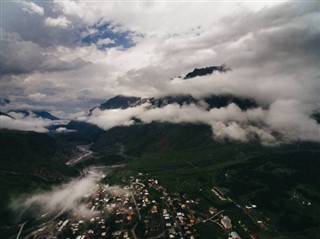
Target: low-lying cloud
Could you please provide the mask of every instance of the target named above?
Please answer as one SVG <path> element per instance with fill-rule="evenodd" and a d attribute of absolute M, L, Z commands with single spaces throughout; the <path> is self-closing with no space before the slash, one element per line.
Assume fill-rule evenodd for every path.
<path fill-rule="evenodd" d="M 36 212 L 32 212 L 34 216 L 38 217 L 43 214 L 50 213 L 58 213 L 62 211 L 72 213 L 72 215 L 81 217 L 88 218 L 95 215 L 96 211 L 91 211 L 86 204 L 80 201 L 87 195 L 89 195 L 97 191 L 98 187 L 98 183 L 102 177 L 102 173 L 89 170 L 85 177 L 79 179 L 75 179 L 69 182 L 56 187 L 49 191 L 34 194 L 27 196 L 22 197 L 12 201 L 11 206 L 12 209 L 18 212 L 20 212 L 30 208 L 36 208 Z M 105 187 L 106 191 L 111 194 L 116 196 L 123 195 L 129 192 L 117 186 L 112 187 L 100 185 L 101 187 Z"/>
<path fill-rule="evenodd" d="M 26 131 L 32 131 L 41 133 L 45 133 L 49 131 L 50 126 L 54 126 L 57 127 L 55 131 L 58 133 L 65 133 L 74 132 L 74 130 L 67 129 L 67 128 L 62 126 L 58 127 L 60 125 L 67 125 L 69 122 L 69 120 L 53 120 L 41 117 L 37 115 L 31 111 L 26 110 L 22 112 L 11 111 L 6 115 L 0 115 L 0 129 L 8 129 Z"/>
<path fill-rule="evenodd" d="M 153 107 L 148 103 L 136 107 L 132 107 L 125 109 L 114 109 L 102 111 L 98 109 L 94 110 L 89 118 L 81 119 L 94 124 L 106 130 L 116 126 L 128 126 L 135 123 L 134 118 L 139 119 L 144 123 L 149 123 L 153 121 L 176 123 L 184 123 L 207 124 L 211 126 L 213 131 L 213 137 L 218 140 L 230 139 L 245 142 L 252 140 L 259 139 L 263 144 L 270 145 L 277 144 L 283 142 L 292 142 L 302 140 L 320 142 L 320 126 L 314 119 L 309 116 L 312 114 L 312 109 L 306 107 L 296 100 L 277 100 L 266 109 L 261 107 L 245 110 L 241 110 L 236 104 L 232 103 L 225 107 L 208 109 L 204 106 L 192 104 L 186 105 L 171 104 L 160 108 Z"/>
<path fill-rule="evenodd" d="M 68 183 L 55 188 L 52 191 L 34 194 L 28 197 L 22 197 L 13 201 L 11 204 L 11 208 L 16 211 L 20 212 L 32 207 L 37 209 L 36 212 L 32 212 L 36 217 L 46 213 L 65 211 L 70 211 L 76 213 L 80 213 L 84 216 L 92 215 L 91 214 L 90 210 L 84 207 L 84 205 L 80 204 L 79 201 L 84 195 L 90 193 L 95 189 L 96 185 L 97 178 L 91 175 L 79 180 L 74 180 Z"/>
<path fill-rule="evenodd" d="M 15 118 L 11 118 L 9 117 L 4 115 L 0 115 L 0 129 L 8 129 L 26 131 L 31 131 L 43 133 L 48 131 L 47 127 L 54 124 L 54 121 L 46 119 L 38 118 L 33 115 L 25 116 L 21 116 L 24 114 L 20 114 L 17 113 L 13 114 L 9 114 Z"/>
<path fill-rule="evenodd" d="M 72 130 L 68 129 L 65 127 L 58 127 L 55 131 L 58 133 L 67 133 L 76 132 L 76 130 Z"/>

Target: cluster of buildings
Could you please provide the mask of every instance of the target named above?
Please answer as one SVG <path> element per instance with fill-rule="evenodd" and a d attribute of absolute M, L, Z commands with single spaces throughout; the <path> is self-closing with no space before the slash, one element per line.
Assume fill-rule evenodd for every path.
<path fill-rule="evenodd" d="M 220 221 L 225 230 L 231 230 L 233 228 L 231 219 L 227 216 L 226 215 L 222 216 L 222 217 Z M 237 232 L 233 231 L 231 231 L 229 235 L 229 239 L 241 239 L 241 238 L 238 234 Z"/>
<path fill-rule="evenodd" d="M 54 225 L 51 227 L 48 226 L 41 231 L 42 238 L 73 239 L 98 239 L 107 238 L 128 239 L 133 238 L 132 233 L 130 230 L 136 222 L 135 218 L 137 213 L 135 206 L 134 200 L 130 193 L 123 190 L 120 191 L 111 187 L 97 186 L 97 190 L 91 194 L 85 195 L 80 201 L 80 207 L 83 207 L 78 214 L 66 213 L 62 214 L 58 219 L 54 221 Z"/>
<path fill-rule="evenodd" d="M 211 191 L 221 200 L 224 201 L 228 201 L 226 200 L 232 201 L 227 197 L 226 197 L 224 193 L 217 187 L 213 187 Z"/>
<path fill-rule="evenodd" d="M 140 174 L 140 176 L 133 180 L 131 186 L 135 191 L 134 195 L 136 199 L 138 207 L 141 213 L 141 221 L 143 221 L 145 226 L 144 230 L 143 237 L 162 236 L 162 238 L 188 238 L 192 239 L 196 238 L 196 233 L 194 227 L 197 220 L 189 206 L 195 203 L 193 200 L 189 200 L 186 195 L 180 195 L 176 193 L 170 195 L 165 188 L 159 184 L 157 180 L 152 178 L 148 179 L 146 175 Z"/>
<path fill-rule="evenodd" d="M 196 229 L 198 223 L 205 223 L 210 221 L 220 226 L 225 231 L 225 235 L 232 239 L 241 239 L 237 232 L 235 232 L 230 218 L 226 215 L 222 214 L 223 210 L 219 211 L 214 207 L 210 207 L 207 213 L 198 211 L 199 199 L 193 200 L 189 198 L 186 194 L 174 193 L 169 193 L 164 186 L 160 185 L 158 180 L 149 177 L 147 174 L 140 173 L 136 176 L 128 176 L 121 181 L 126 185 L 124 188 L 112 187 L 101 185 L 97 185 L 97 189 L 92 193 L 84 196 L 79 203 L 84 209 L 86 216 L 81 212 L 77 215 L 66 212 L 56 219 L 53 226 L 42 231 L 43 238 L 64 239 L 99 239 L 105 238 L 124 239 L 151 238 L 190 239 L 201 238 Z M 211 191 L 222 200 L 230 200 L 216 186 Z M 250 204 L 242 209 L 251 210 L 257 206 Z"/>

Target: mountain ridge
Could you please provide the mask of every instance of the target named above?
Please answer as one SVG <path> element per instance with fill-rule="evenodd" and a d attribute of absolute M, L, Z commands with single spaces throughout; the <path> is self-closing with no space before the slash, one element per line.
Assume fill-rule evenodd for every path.
<path fill-rule="evenodd" d="M 152 107 L 161 108 L 167 105 L 173 104 L 184 105 L 188 105 L 192 104 L 199 105 L 201 101 L 205 102 L 208 106 L 209 109 L 216 108 L 225 107 L 232 103 L 236 104 L 240 109 L 244 110 L 252 108 L 255 108 L 259 106 L 255 100 L 251 98 L 237 97 L 230 94 L 225 94 L 223 95 L 213 95 L 202 97 L 196 98 L 190 95 L 178 95 L 159 97 L 143 98 L 139 97 L 118 95 L 114 97 L 110 98 L 105 102 L 89 110 L 89 114 L 90 116 L 95 109 L 105 110 L 114 109 L 124 109 L 141 105 L 145 103 L 150 103 Z"/>
<path fill-rule="evenodd" d="M 216 71 L 216 72 L 223 73 L 227 72 L 228 71 L 232 69 L 230 68 L 229 68 L 224 64 L 223 64 L 219 66 L 212 66 L 200 68 L 196 68 L 191 72 L 187 73 L 187 74 L 183 79 L 187 80 L 188 79 L 194 78 L 198 76 L 202 76 L 209 75 Z"/>
<path fill-rule="evenodd" d="M 59 118 L 44 110 L 15 110 L 11 110 L 6 114 L 10 115 L 11 112 L 16 113 L 20 113 L 24 115 L 24 117 L 28 117 L 32 112 L 34 114 L 39 118 L 53 120 L 59 120 Z"/>

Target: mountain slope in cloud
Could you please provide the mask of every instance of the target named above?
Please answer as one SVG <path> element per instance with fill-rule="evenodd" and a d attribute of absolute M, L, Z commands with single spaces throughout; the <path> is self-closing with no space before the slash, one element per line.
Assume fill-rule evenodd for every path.
<path fill-rule="evenodd" d="M 0 111 L 0 116 L 3 116 L 13 119 L 15 118 L 11 116 L 10 115 Z"/>
<path fill-rule="evenodd" d="M 202 124 L 211 125 L 214 139 L 219 140 L 231 139 L 236 141 L 247 142 L 259 139 L 264 145 L 275 145 L 281 143 L 285 143 L 301 141 L 307 141 L 320 142 L 320 127 L 316 120 L 313 119 L 310 111 L 302 106 L 300 102 L 293 100 L 279 100 L 269 105 L 263 107 L 258 105 L 253 101 L 246 99 L 235 103 L 237 97 L 221 98 L 214 96 L 210 105 L 203 100 L 182 104 L 176 102 L 157 105 L 153 105 L 152 99 L 143 101 L 135 106 L 124 109 L 120 108 L 116 109 L 104 110 L 96 109 L 91 112 L 92 114 L 85 117 L 81 120 L 97 125 L 105 130 L 111 129 L 116 126 L 130 126 L 139 123 L 164 122 L 178 124 L 183 123 Z M 210 102 L 210 98 L 206 100 Z"/>
<path fill-rule="evenodd" d="M 176 95 L 160 97 L 142 98 L 138 97 L 126 96 L 119 95 L 112 98 L 103 103 L 98 106 L 91 109 L 90 114 L 96 109 L 104 110 L 117 109 L 126 109 L 130 107 L 134 107 L 139 106 L 146 103 L 150 104 L 150 108 L 160 108 L 168 105 L 175 104 L 179 105 L 179 106 L 195 104 L 209 109 L 223 107 L 227 106 L 232 103 L 236 104 L 238 106 L 242 109 L 254 108 L 258 107 L 258 103 L 254 99 L 248 98 L 238 97 L 227 94 L 223 95 L 211 95 L 204 97 L 199 97 L 197 98 L 190 95 Z"/>
<path fill-rule="evenodd" d="M 198 76 L 202 76 L 209 75 L 216 71 L 216 72 L 223 73 L 228 71 L 232 69 L 228 68 L 226 65 L 222 65 L 220 66 L 213 66 L 201 68 L 196 68 L 191 72 L 188 73 L 184 78 L 184 79 L 188 79 L 193 78 Z"/>
<path fill-rule="evenodd" d="M 99 106 L 99 107 L 101 110 L 112 109 L 125 109 L 129 107 L 131 107 L 138 103 L 141 99 L 140 97 L 126 96 L 119 95 L 112 98 L 111 98 L 107 101 Z"/>
<path fill-rule="evenodd" d="M 50 126 L 54 125 L 58 123 L 63 123 L 63 121 L 59 121 L 59 118 L 55 117 L 46 111 L 41 111 L 33 110 L 35 111 L 21 110 L 13 110 L 6 113 L 0 114 L 0 129 L 9 129 L 25 131 L 44 132 L 48 132 L 50 127 Z"/>
<path fill-rule="evenodd" d="M 0 98 L 0 105 L 3 106 L 4 106 L 10 103 L 10 100 L 2 98 Z"/>
<path fill-rule="evenodd" d="M 24 117 L 27 117 L 34 113 L 35 117 L 44 119 L 53 120 L 58 120 L 60 119 L 46 111 L 40 110 L 34 110 L 30 111 L 26 110 L 13 110 L 8 112 L 10 113 L 8 114 L 12 113 L 16 113 L 24 115 Z"/>

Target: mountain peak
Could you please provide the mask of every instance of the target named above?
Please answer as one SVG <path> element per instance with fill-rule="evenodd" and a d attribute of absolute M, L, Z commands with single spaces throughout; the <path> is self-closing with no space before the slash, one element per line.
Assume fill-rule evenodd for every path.
<path fill-rule="evenodd" d="M 119 109 L 124 109 L 128 108 L 137 104 L 141 101 L 141 99 L 140 97 L 128 96 L 121 95 L 117 95 L 117 96 L 110 98 L 104 103 L 100 104 L 100 105 L 93 108 L 89 111 L 89 115 L 91 115 L 93 110 L 94 110 L 97 108 L 101 109 L 100 110 Z"/>
<path fill-rule="evenodd" d="M 4 106 L 10 103 L 10 100 L 4 98 L 0 98 L 0 105 L 3 106 Z"/>
<path fill-rule="evenodd" d="M 215 71 L 222 73 L 226 72 L 230 70 L 226 65 L 223 64 L 219 66 L 212 66 L 201 68 L 196 68 L 191 72 L 190 72 L 182 79 L 188 79 L 193 78 L 197 76 L 202 76 L 211 74 Z"/>
<path fill-rule="evenodd" d="M 14 119 L 14 117 L 10 116 L 10 115 L 0 111 L 0 116 L 4 116 L 8 117 L 12 119 Z"/>
<path fill-rule="evenodd" d="M 42 110 L 30 110 L 32 111 L 24 110 L 11 110 L 10 112 L 9 110 L 9 114 L 11 112 L 23 114 L 24 116 L 25 117 L 26 117 L 33 113 L 34 115 L 35 113 L 36 117 L 45 119 L 54 120 L 58 120 L 60 119 L 46 111 Z"/>
<path fill-rule="evenodd" d="M 137 102 L 141 100 L 141 98 L 140 97 L 128 96 L 118 95 L 112 98 L 111 98 L 104 103 L 99 106 L 99 107 L 101 110 L 110 109 L 125 109 L 136 104 Z"/>

